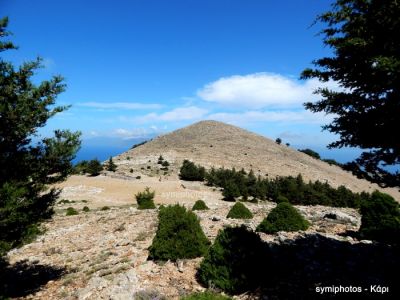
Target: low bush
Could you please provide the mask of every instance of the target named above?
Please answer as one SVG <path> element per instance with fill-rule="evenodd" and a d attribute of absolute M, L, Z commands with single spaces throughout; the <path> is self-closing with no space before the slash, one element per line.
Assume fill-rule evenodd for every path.
<path fill-rule="evenodd" d="M 98 176 L 103 169 L 103 167 L 99 160 L 97 159 L 92 159 L 94 160 L 90 160 L 87 164 L 85 172 L 86 171 L 91 176 Z"/>
<path fill-rule="evenodd" d="M 205 176 L 205 168 L 200 166 L 197 166 L 192 162 L 188 160 L 184 160 L 180 170 L 180 179 L 190 181 L 203 181 Z"/>
<path fill-rule="evenodd" d="M 298 151 L 306 154 L 314 158 L 319 160 L 320 158 L 321 160 L 320 154 L 312 150 L 307 148 L 308 149 L 298 149 Z"/>
<path fill-rule="evenodd" d="M 156 234 L 149 249 L 149 259 L 156 260 L 170 260 L 175 261 L 178 259 L 188 259 L 203 256 L 206 252 L 209 246 L 209 242 L 204 233 L 200 225 L 199 220 L 193 212 L 185 210 L 186 208 L 177 204 L 177 205 L 165 207 L 159 210 L 159 223 Z"/>
<path fill-rule="evenodd" d="M 381 241 L 391 243 L 399 243 L 400 239 L 400 211 L 399 204 L 389 195 L 377 191 L 372 193 L 371 197 L 363 202 L 360 209 L 361 215 L 361 226 L 359 232 L 361 238 Z"/>
<path fill-rule="evenodd" d="M 258 226 L 256 231 L 262 232 L 270 234 L 275 233 L 279 231 L 292 231 L 305 230 L 309 227 L 309 223 L 291 204 L 284 202 L 278 204 Z"/>
<path fill-rule="evenodd" d="M 276 198 L 276 203 L 280 203 L 285 202 L 289 203 L 289 201 L 287 197 L 281 195 L 277 195 L 279 196 Z"/>
<path fill-rule="evenodd" d="M 193 204 L 192 210 L 207 210 L 209 209 L 206 204 L 203 200 L 197 200 L 194 205 Z"/>
<path fill-rule="evenodd" d="M 103 211 L 110 210 L 110 207 L 106 206 L 104 206 L 100 209 Z"/>
<path fill-rule="evenodd" d="M 75 201 L 72 201 L 67 199 L 63 199 L 61 200 L 57 203 L 62 204 L 66 204 L 75 203 Z"/>
<path fill-rule="evenodd" d="M 156 208 L 154 202 L 155 191 L 150 191 L 150 187 L 146 187 L 144 191 L 142 192 L 137 193 L 135 196 L 138 205 L 138 209 L 152 209 Z"/>
<path fill-rule="evenodd" d="M 227 216 L 227 218 L 240 219 L 249 219 L 253 218 L 253 214 L 251 212 L 245 205 L 240 202 L 238 202 L 234 204 L 230 210 Z"/>
<path fill-rule="evenodd" d="M 72 207 L 68 207 L 66 211 L 66 216 L 77 215 L 79 214 L 77 210 L 76 209 Z"/>
<path fill-rule="evenodd" d="M 359 208 L 362 199 L 368 197 L 368 193 L 354 193 L 343 186 L 336 188 L 331 187 L 327 182 L 323 183 L 319 181 L 311 182 L 305 182 L 300 174 L 295 177 L 290 176 L 284 177 L 279 177 L 272 179 L 256 177 L 253 171 L 247 173 L 243 169 L 239 171 L 221 168 L 219 169 L 211 168 L 205 175 L 206 185 L 223 188 L 223 192 L 224 200 L 230 201 L 234 201 L 241 196 L 243 201 L 250 197 L 257 199 L 264 200 L 269 199 L 276 202 L 280 202 L 283 198 L 278 198 L 279 196 L 286 197 L 291 204 L 308 205 L 321 205 L 337 207 L 346 207 Z"/>
<path fill-rule="evenodd" d="M 84 206 L 82 210 L 84 212 L 89 212 L 90 210 L 88 206 Z"/>
<path fill-rule="evenodd" d="M 204 291 L 206 292 L 202 292 L 191 294 L 180 299 L 182 300 L 231 300 L 231 298 L 211 291 Z"/>
<path fill-rule="evenodd" d="M 255 233 L 242 226 L 240 227 L 228 227 L 218 233 L 214 243 L 201 263 L 197 273 L 198 280 L 204 285 L 208 287 L 216 287 L 230 294 L 239 294 L 253 289 L 257 287 L 264 276 L 260 272 L 268 272 L 264 265 L 265 247 L 259 236 Z"/>

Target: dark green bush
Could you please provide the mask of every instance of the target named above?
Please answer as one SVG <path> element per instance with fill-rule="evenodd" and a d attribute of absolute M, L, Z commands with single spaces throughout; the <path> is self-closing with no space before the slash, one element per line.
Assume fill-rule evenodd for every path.
<path fill-rule="evenodd" d="M 152 209 L 156 208 L 154 202 L 155 191 L 150 191 L 150 187 L 146 187 L 144 191 L 142 192 L 137 193 L 135 196 L 138 205 L 138 209 Z"/>
<path fill-rule="evenodd" d="M 87 170 L 88 162 L 89 161 L 83 160 L 74 165 L 72 173 L 75 174 L 82 174 L 87 173 Z"/>
<path fill-rule="evenodd" d="M 66 216 L 77 215 L 78 215 L 78 211 L 74 208 L 72 207 L 68 207 L 66 211 Z"/>
<path fill-rule="evenodd" d="M 104 206 L 100 209 L 103 211 L 110 210 L 110 207 L 106 206 Z"/>
<path fill-rule="evenodd" d="M 224 200 L 229 201 L 235 201 L 237 197 L 239 197 L 241 194 L 239 188 L 235 182 L 233 181 L 228 181 L 225 185 L 222 194 L 224 198 Z M 246 196 L 247 198 L 247 195 Z"/>
<path fill-rule="evenodd" d="M 389 195 L 375 191 L 370 198 L 362 202 L 360 211 L 362 216 L 361 221 L 361 226 L 359 232 L 361 237 L 365 239 L 369 239 L 392 243 L 399 243 L 400 239 L 400 213 L 399 204 Z"/>
<path fill-rule="evenodd" d="M 216 287 L 230 294 L 237 294 L 254 289 L 258 286 L 264 275 L 259 272 L 269 272 L 263 265 L 265 253 L 265 246 L 258 235 L 242 226 L 243 227 L 229 227 L 219 232 L 214 243 L 201 263 L 197 273 L 198 280 L 205 286 L 209 286 Z"/>
<path fill-rule="evenodd" d="M 362 199 L 369 196 L 367 193 L 356 194 L 343 186 L 336 188 L 331 187 L 329 184 L 317 181 L 305 183 L 301 175 L 294 177 L 290 176 L 286 177 L 279 177 L 272 179 L 256 177 L 252 171 L 247 174 L 244 170 L 238 171 L 234 169 L 212 169 L 206 173 L 205 179 L 208 186 L 223 187 L 223 195 L 225 200 L 234 201 L 242 195 L 242 200 L 246 200 L 250 195 L 254 199 L 259 199 L 263 200 L 268 199 L 278 202 L 284 198 L 277 199 L 279 196 L 286 197 L 291 204 L 312 205 L 322 205 L 338 207 L 346 207 L 359 208 Z"/>
<path fill-rule="evenodd" d="M 298 151 L 306 154 L 314 158 L 319 160 L 321 158 L 319 154 L 316 152 L 312 150 L 307 148 L 308 149 L 299 149 Z"/>
<path fill-rule="evenodd" d="M 193 162 L 186 160 L 184 160 L 180 170 L 180 179 L 190 181 L 203 181 L 205 176 L 205 168 L 200 166 L 196 166 Z"/>
<path fill-rule="evenodd" d="M 276 203 L 280 203 L 285 202 L 289 203 L 289 201 L 287 197 L 281 195 L 277 195 L 279 196 L 276 198 Z"/>
<path fill-rule="evenodd" d="M 279 231 L 292 231 L 305 230 L 309 227 L 309 223 L 291 204 L 284 202 L 279 203 L 259 225 L 256 230 L 262 232 L 270 234 L 275 233 Z"/>
<path fill-rule="evenodd" d="M 110 157 L 106 165 L 105 166 L 107 171 L 115 172 L 117 170 L 117 166 L 113 161 L 112 157 L 110 155 Z"/>
<path fill-rule="evenodd" d="M 203 232 L 197 217 L 193 212 L 185 210 L 186 208 L 177 204 L 173 206 L 168 206 L 159 210 L 159 223 L 155 237 L 149 250 L 149 259 L 156 260 L 170 260 L 175 261 L 178 259 L 188 259 L 203 256 L 207 251 L 209 244 L 208 240 Z"/>
<path fill-rule="evenodd" d="M 206 292 L 202 292 L 191 294 L 180 299 L 182 300 L 231 300 L 231 298 L 211 291 L 204 291 Z"/>
<path fill-rule="evenodd" d="M 98 176 L 103 169 L 103 167 L 98 159 L 93 159 L 87 163 L 86 172 L 90 174 L 90 176 Z"/>
<path fill-rule="evenodd" d="M 161 165 L 164 167 L 166 167 L 170 166 L 169 162 L 167 161 L 163 161 Z"/>
<path fill-rule="evenodd" d="M 197 200 L 194 205 L 193 204 L 192 210 L 207 210 L 209 209 L 206 204 L 203 200 Z"/>
<path fill-rule="evenodd" d="M 84 206 L 82 210 L 82 211 L 87 212 L 91 211 L 90 210 L 88 206 Z"/>
<path fill-rule="evenodd" d="M 227 216 L 227 218 L 242 219 L 249 219 L 253 218 L 253 214 L 251 212 L 245 205 L 240 202 L 238 202 L 234 204 L 230 210 Z"/>

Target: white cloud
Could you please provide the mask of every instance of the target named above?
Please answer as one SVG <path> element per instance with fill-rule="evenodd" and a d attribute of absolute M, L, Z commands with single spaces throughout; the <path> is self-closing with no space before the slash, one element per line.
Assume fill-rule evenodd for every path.
<path fill-rule="evenodd" d="M 126 110 L 145 109 L 158 109 L 162 107 L 162 105 L 158 104 L 145 103 L 125 102 L 84 102 L 76 104 L 79 105 L 77 106 L 99 109 L 121 109 Z"/>
<path fill-rule="evenodd" d="M 270 122 L 279 123 L 304 124 L 324 124 L 332 121 L 332 116 L 327 116 L 323 113 L 313 113 L 305 110 L 297 111 L 286 110 L 276 111 L 256 111 L 248 111 L 241 113 L 226 113 L 224 112 L 212 114 L 207 116 L 210 119 L 216 120 L 228 123 L 239 125 L 261 122 L 266 123 Z"/>
<path fill-rule="evenodd" d="M 149 134 L 154 132 L 154 130 L 152 129 L 138 128 L 131 129 L 117 128 L 111 132 L 110 136 L 117 137 L 124 139 L 130 139 L 148 136 Z"/>
<path fill-rule="evenodd" d="M 176 121 L 195 120 L 202 119 L 208 112 L 207 110 L 194 106 L 190 106 L 188 107 L 181 107 L 173 109 L 173 110 L 162 113 L 150 113 L 143 116 L 133 118 L 132 121 L 144 123 L 149 122 L 159 121 L 170 122 Z M 124 120 L 128 120 L 126 117 Z"/>
<path fill-rule="evenodd" d="M 197 91 L 197 96 L 203 100 L 217 103 L 228 106 L 256 108 L 275 107 L 300 107 L 304 102 L 317 100 L 318 96 L 312 93 L 318 87 L 324 86 L 337 90 L 338 86 L 335 82 L 322 83 L 315 79 L 300 81 L 279 74 L 269 73 L 256 73 L 247 75 L 237 75 L 228 77 L 224 77 L 205 85 L 203 88 Z"/>

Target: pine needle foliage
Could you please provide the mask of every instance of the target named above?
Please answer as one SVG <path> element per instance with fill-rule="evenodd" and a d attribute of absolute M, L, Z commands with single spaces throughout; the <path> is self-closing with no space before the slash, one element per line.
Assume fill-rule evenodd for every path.
<path fill-rule="evenodd" d="M 201 263 L 197 273 L 198 280 L 204 285 L 208 287 L 210 286 L 218 288 L 230 294 L 239 294 L 253 289 L 257 287 L 263 277 L 261 271 L 265 272 L 264 263 L 265 247 L 259 236 L 242 225 L 241 227 L 228 227 L 218 233 L 214 243 Z"/>
<path fill-rule="evenodd" d="M 273 209 L 271 211 L 268 215 L 257 227 L 256 231 L 263 232 L 268 234 L 272 234 L 281 231 L 293 231 L 306 230 L 310 225 L 308 221 L 290 204 L 286 202 L 281 202 Z"/>
<path fill-rule="evenodd" d="M 189 259 L 203 256 L 207 251 L 209 246 L 209 242 L 202 229 L 198 217 L 191 211 L 189 211 L 184 207 L 177 204 L 175 205 L 165 207 L 159 210 L 159 223 L 156 234 L 149 249 L 149 259 L 165 261 L 168 260 L 175 261 L 179 259 Z"/>
<path fill-rule="evenodd" d="M 244 204 L 240 202 L 236 202 L 232 207 L 228 213 L 227 216 L 227 218 L 239 219 L 251 219 L 253 218 L 253 214 L 251 212 Z"/>
<path fill-rule="evenodd" d="M 135 196 L 138 205 L 138 209 L 152 209 L 156 208 L 154 201 L 155 191 L 150 191 L 150 188 L 148 187 L 147 186 L 143 192 L 138 192 Z"/>
<path fill-rule="evenodd" d="M 207 210 L 209 209 L 205 202 L 202 200 L 197 200 L 193 206 L 192 208 L 193 212 L 195 210 Z"/>

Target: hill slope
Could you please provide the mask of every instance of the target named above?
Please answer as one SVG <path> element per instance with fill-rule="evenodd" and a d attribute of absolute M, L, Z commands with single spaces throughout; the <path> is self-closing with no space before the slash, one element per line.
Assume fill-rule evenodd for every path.
<path fill-rule="evenodd" d="M 215 121 L 202 121 L 159 137 L 149 142 L 128 151 L 116 157 L 115 160 L 123 173 L 128 174 L 128 170 L 136 168 L 147 163 L 155 162 L 160 154 L 172 164 L 173 176 L 177 175 L 177 171 L 184 159 L 188 159 L 208 168 L 213 167 L 235 168 L 248 170 L 253 169 L 256 175 L 272 177 L 279 176 L 295 176 L 301 173 L 305 180 L 329 182 L 328 183 L 335 187 L 343 185 L 356 192 L 365 191 L 382 190 L 377 185 L 358 179 L 350 173 L 343 171 L 340 167 L 330 165 L 284 145 L 279 145 L 267 138 L 238 127 Z M 399 201 L 400 195 L 397 189 L 384 189 Z"/>

